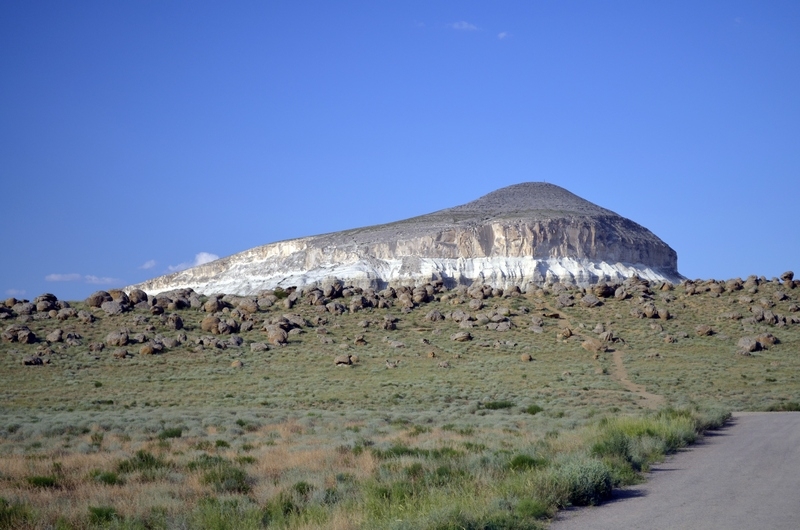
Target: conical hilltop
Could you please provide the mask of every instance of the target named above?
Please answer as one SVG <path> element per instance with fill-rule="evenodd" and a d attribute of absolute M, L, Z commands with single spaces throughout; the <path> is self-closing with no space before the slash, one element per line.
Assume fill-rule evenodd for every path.
<path fill-rule="evenodd" d="M 191 288 L 200 293 L 225 293 L 245 295 L 279 287 L 319 285 L 334 278 L 355 286 L 380 288 L 394 284 L 417 285 L 436 279 L 444 280 L 446 284 L 470 284 L 477 280 L 496 287 L 521 286 L 557 281 L 586 285 L 604 281 L 617 281 L 635 275 L 652 280 L 679 281 L 676 252 L 647 229 L 611 211 L 598 206 L 556 185 L 531 182 L 502 188 L 466 204 L 398 222 L 267 244 L 201 266 L 159 277 L 127 288 L 139 288 L 151 294 L 182 288 Z"/>

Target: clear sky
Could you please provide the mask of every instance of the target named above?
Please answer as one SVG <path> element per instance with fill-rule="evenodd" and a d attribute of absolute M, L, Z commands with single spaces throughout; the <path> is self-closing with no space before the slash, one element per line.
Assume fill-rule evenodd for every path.
<path fill-rule="evenodd" d="M 484 1 L 270 1 L 28 1 L 0 2 L 0 297 L 32 298 L 46 291 L 66 299 L 81 299 L 93 291 L 130 284 L 208 259 L 280 240 L 393 221 L 468 202 L 498 188 L 525 181 L 548 181 L 644 225 L 678 252 L 680 273 L 692 278 L 771 277 L 800 266 L 800 2 Z"/>

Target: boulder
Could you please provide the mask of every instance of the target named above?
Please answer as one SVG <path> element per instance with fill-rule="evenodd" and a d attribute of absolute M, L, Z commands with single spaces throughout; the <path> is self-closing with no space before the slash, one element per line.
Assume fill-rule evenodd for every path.
<path fill-rule="evenodd" d="M 95 307 L 100 308 L 104 302 L 109 302 L 113 301 L 112 297 L 108 292 L 100 290 L 95 292 L 85 299 L 85 303 L 90 307 Z"/>
<path fill-rule="evenodd" d="M 433 322 L 440 321 L 445 319 L 444 315 L 440 312 L 436 310 L 432 310 L 425 315 L 425 320 Z"/>
<path fill-rule="evenodd" d="M 472 336 L 470 332 L 464 331 L 460 331 L 450 336 L 451 340 L 459 342 L 464 342 L 472 340 Z"/>
<path fill-rule="evenodd" d="M 207 300 L 203 306 L 203 310 L 208 313 L 215 313 L 222 310 L 224 306 L 223 302 L 216 298 L 212 298 Z"/>
<path fill-rule="evenodd" d="M 737 342 L 737 346 L 740 351 L 745 351 L 749 353 L 751 352 L 760 351 L 762 347 L 761 343 L 755 339 L 750 337 L 743 337 Z"/>
<path fill-rule="evenodd" d="M 763 347 L 771 346 L 779 343 L 779 341 L 773 334 L 769 333 L 764 333 L 757 336 L 756 339 Z"/>
<path fill-rule="evenodd" d="M 783 282 L 792 282 L 793 280 L 794 275 L 793 271 L 785 271 L 780 277 Z"/>
<path fill-rule="evenodd" d="M 334 364 L 337 366 L 348 366 L 352 365 L 351 355 L 339 355 L 334 358 Z"/>
<path fill-rule="evenodd" d="M 130 305 L 130 300 L 127 294 L 123 290 L 117 289 L 113 289 L 107 292 L 111 296 L 112 300 L 124 305 Z"/>
<path fill-rule="evenodd" d="M 108 315 L 118 315 L 122 314 L 125 310 L 125 306 L 121 302 L 115 301 L 106 301 L 101 304 L 101 309 Z"/>
<path fill-rule="evenodd" d="M 123 359 L 131 357 L 133 357 L 133 355 L 129 353 L 126 349 L 115 349 L 112 353 L 112 357 L 118 359 Z"/>
<path fill-rule="evenodd" d="M 329 312 L 336 315 L 340 315 L 346 312 L 347 310 L 346 306 L 338 302 L 330 302 L 325 306 Z"/>
<path fill-rule="evenodd" d="M 533 360 L 532 356 L 528 353 L 527 353 L 520 355 L 520 360 L 524 362 L 529 362 Z"/>
<path fill-rule="evenodd" d="M 590 308 L 598 306 L 602 304 L 599 298 L 593 294 L 586 294 L 580 301 L 581 305 L 585 307 Z"/>
<path fill-rule="evenodd" d="M 56 307 L 55 303 L 49 300 L 42 300 L 35 303 L 37 313 L 38 312 L 48 312 Z"/>
<path fill-rule="evenodd" d="M 456 311 L 451 312 L 450 317 L 453 321 L 458 323 L 463 321 L 470 320 L 470 315 L 465 312 L 461 310 L 456 310 Z"/>
<path fill-rule="evenodd" d="M 95 321 L 94 315 L 87 311 L 81 310 L 79 311 L 78 312 L 78 320 L 79 320 L 85 324 L 90 324 Z"/>
<path fill-rule="evenodd" d="M 286 344 L 288 339 L 288 333 L 284 329 L 279 326 L 275 325 L 269 325 L 264 328 L 267 333 L 268 339 L 271 344 L 276 345 L 282 346 Z"/>
<path fill-rule="evenodd" d="M 255 342 L 250 344 L 250 348 L 251 352 L 262 352 L 267 351 L 269 350 L 269 346 L 265 343 L 261 342 Z"/>
<path fill-rule="evenodd" d="M 13 306 L 12 310 L 19 315 L 30 315 L 36 312 L 36 308 L 35 304 L 28 302 L 19 302 Z"/>
<path fill-rule="evenodd" d="M 45 336 L 46 340 L 51 343 L 58 342 L 62 342 L 64 333 L 62 329 L 57 328 Z"/>
<path fill-rule="evenodd" d="M 244 298 L 239 301 L 237 308 L 244 312 L 252 314 L 257 312 L 259 309 L 259 305 L 257 301 L 253 299 L 249 298 Z"/>
<path fill-rule="evenodd" d="M 28 356 L 23 359 L 23 365 L 28 366 L 40 366 L 44 364 L 44 362 L 42 358 L 37 356 Z"/>
<path fill-rule="evenodd" d="M 209 332 L 215 334 L 219 334 L 219 329 L 220 319 L 213 315 L 209 315 L 204 318 L 201 322 L 201 330 L 205 332 Z"/>
<path fill-rule="evenodd" d="M 590 338 L 581 343 L 582 348 L 591 353 L 598 353 L 607 351 L 606 344 L 602 341 L 594 338 Z"/>
<path fill-rule="evenodd" d="M 558 308 L 570 307 L 574 305 L 574 297 L 567 293 L 563 293 L 558 296 L 555 302 L 555 307 Z"/>
<path fill-rule="evenodd" d="M 599 284 L 592 287 L 592 292 L 596 297 L 603 298 L 608 298 L 613 297 L 615 293 L 615 288 L 607 284 Z"/>
<path fill-rule="evenodd" d="M 642 308 L 643 313 L 646 318 L 654 318 L 658 317 L 658 310 L 655 305 L 651 303 L 646 303 Z"/>
<path fill-rule="evenodd" d="M 713 330 L 711 326 L 705 325 L 700 325 L 695 328 L 695 330 L 697 335 L 700 336 L 709 336 L 713 334 Z"/>
<path fill-rule="evenodd" d="M 28 328 L 23 326 L 23 328 L 18 332 L 17 337 L 18 342 L 22 344 L 31 344 L 37 341 L 35 334 Z"/>
<path fill-rule="evenodd" d="M 36 342 L 35 334 L 26 326 L 22 325 L 11 325 L 2 334 L 2 339 L 7 342 L 18 342 L 24 344 L 28 344 Z"/>
<path fill-rule="evenodd" d="M 129 340 L 129 335 L 127 330 L 120 330 L 118 331 L 114 331 L 108 334 L 105 339 L 105 343 L 109 346 L 124 346 L 128 344 Z"/>
<path fill-rule="evenodd" d="M 167 328 L 175 330 L 179 330 L 183 328 L 184 324 L 182 319 L 178 314 L 172 313 L 166 317 L 165 322 Z"/>
<path fill-rule="evenodd" d="M 141 289 L 132 289 L 128 296 L 130 304 L 135 305 L 141 302 L 147 302 L 148 298 L 147 294 Z"/>

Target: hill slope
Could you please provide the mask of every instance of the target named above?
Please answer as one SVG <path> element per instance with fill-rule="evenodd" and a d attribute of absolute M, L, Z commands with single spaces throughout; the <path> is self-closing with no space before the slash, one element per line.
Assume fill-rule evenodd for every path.
<path fill-rule="evenodd" d="M 499 287 L 559 281 L 585 285 L 604 280 L 618 281 L 636 274 L 647 279 L 675 281 L 681 278 L 677 270 L 677 253 L 650 231 L 632 221 L 583 199 L 556 185 L 545 183 L 522 183 L 497 190 L 469 203 L 398 222 L 267 244 L 198 267 L 156 278 L 127 288 L 139 288 L 151 294 L 181 288 L 191 288 L 200 293 L 221 292 L 244 295 L 278 287 L 318 285 L 332 276 L 359 287 L 382 287 L 388 284 L 419 284 L 439 278 L 451 285 L 470 283 L 477 280 Z"/>

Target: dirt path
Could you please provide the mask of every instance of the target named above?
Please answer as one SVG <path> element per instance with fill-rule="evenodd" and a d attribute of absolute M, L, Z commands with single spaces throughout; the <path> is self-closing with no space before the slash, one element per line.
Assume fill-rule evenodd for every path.
<path fill-rule="evenodd" d="M 642 405 L 647 408 L 654 409 L 661 407 L 665 404 L 665 400 L 663 396 L 658 395 L 647 392 L 644 385 L 637 384 L 630 380 L 626 369 L 623 362 L 623 353 L 616 349 L 612 354 L 613 355 L 614 369 L 611 376 L 620 383 L 624 388 L 637 395 L 643 400 Z"/>
<path fill-rule="evenodd" d="M 663 396 L 647 392 L 644 385 L 637 384 L 630 380 L 626 369 L 624 365 L 622 352 L 615 350 L 612 353 L 614 367 L 611 375 L 623 388 L 636 395 L 642 400 L 642 405 L 646 408 L 653 409 L 657 409 L 665 405 L 665 400 Z M 543 307 L 552 313 L 557 313 L 560 319 L 571 329 L 575 330 L 568 316 L 546 305 Z M 598 360 L 594 358 L 595 370 L 596 375 L 602 373 L 602 368 Z"/>
<path fill-rule="evenodd" d="M 699 444 L 670 458 L 664 463 L 654 466 L 645 484 L 617 491 L 610 501 L 600 506 L 569 510 L 560 513 L 551 526 L 551 530 L 672 529 L 714 529 L 739 530 L 761 528 L 775 530 L 800 528 L 800 412 L 782 413 L 736 413 L 729 427 L 710 434 Z"/>

